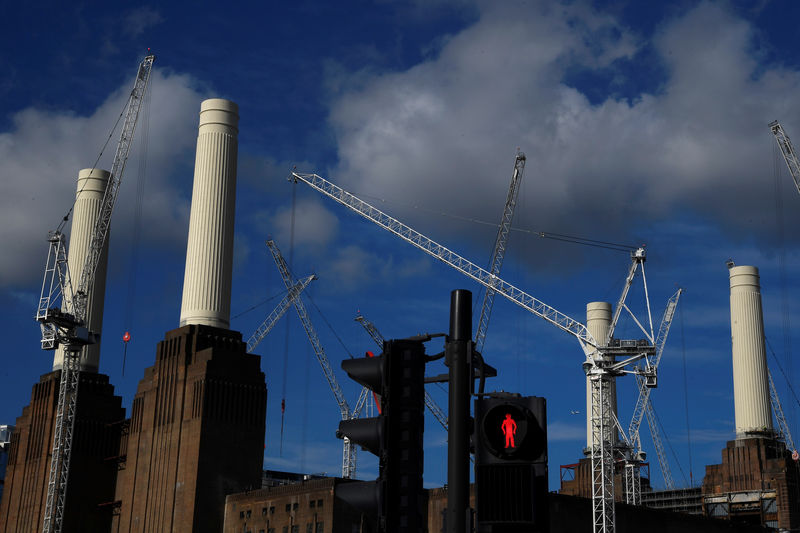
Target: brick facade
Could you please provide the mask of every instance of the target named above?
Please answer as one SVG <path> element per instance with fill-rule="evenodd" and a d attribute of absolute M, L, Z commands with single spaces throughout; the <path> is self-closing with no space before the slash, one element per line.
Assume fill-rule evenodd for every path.
<path fill-rule="evenodd" d="M 592 499 L 592 475 L 591 458 L 586 457 L 580 459 L 578 463 L 570 465 L 562 465 L 561 470 L 562 478 L 559 493 L 562 494 Z M 614 499 L 618 502 L 626 502 L 625 488 L 624 467 L 622 462 L 616 462 L 614 472 Z M 642 493 L 651 491 L 650 481 L 648 477 L 644 477 L 649 470 L 649 464 L 643 463 L 641 471 L 641 489 Z M 564 479 L 565 471 L 571 472 L 572 479 Z"/>
<path fill-rule="evenodd" d="M 707 465 L 703 486 L 703 495 L 707 502 L 706 513 L 710 507 L 729 520 L 775 522 L 780 529 L 795 530 L 800 529 L 800 465 L 791 459 L 791 453 L 782 441 L 760 437 L 728 441 L 722 452 L 722 463 L 717 465 Z M 730 495 L 725 501 L 718 501 L 717 495 Z"/>
<path fill-rule="evenodd" d="M 122 442 L 120 454 L 124 459 L 124 468 L 119 472 L 116 488 L 116 498 L 119 508 L 112 528 L 114 532 L 169 532 L 222 531 L 225 495 L 260 486 L 263 458 L 267 390 L 259 356 L 246 353 L 246 346 L 238 332 L 206 326 L 188 325 L 168 332 L 158 345 L 155 364 L 147 368 L 134 397 L 128 435 Z"/>
<path fill-rule="evenodd" d="M 225 516 L 223 533 L 350 533 L 357 531 L 366 533 L 370 532 L 368 520 L 362 521 L 362 516 L 336 497 L 336 487 L 349 481 L 338 478 L 322 478 L 257 490 L 228 496 L 225 502 Z"/>
<path fill-rule="evenodd" d="M 80 375 L 67 498 L 63 526 L 63 532 L 108 531 L 111 520 L 110 512 L 102 504 L 113 498 L 117 464 L 111 458 L 116 455 L 119 445 L 119 427 L 113 423 L 124 419 L 124 411 L 107 375 L 85 372 Z M 0 504 L 0 531 L 8 533 L 26 533 L 41 530 L 45 510 L 54 425 L 60 379 L 60 370 L 43 375 L 33 387 L 30 404 L 24 408 L 11 439 L 3 498 Z"/>

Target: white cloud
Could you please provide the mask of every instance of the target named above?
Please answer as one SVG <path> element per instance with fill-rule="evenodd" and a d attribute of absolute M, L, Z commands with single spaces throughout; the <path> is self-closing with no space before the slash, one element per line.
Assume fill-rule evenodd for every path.
<path fill-rule="evenodd" d="M 294 207 L 290 205 L 279 208 L 275 213 L 266 213 L 262 212 L 256 216 L 261 221 L 260 225 L 264 234 L 273 236 L 280 247 L 287 248 L 293 236 L 295 246 L 309 246 L 312 250 L 321 250 L 337 235 L 339 224 L 337 217 L 321 203 L 319 199 L 299 199 Z"/>
<path fill-rule="evenodd" d="M 572 440 L 585 441 L 586 437 L 586 424 L 569 424 L 556 421 L 554 422 L 549 422 L 547 427 L 548 437 L 548 441 L 563 441 Z"/>
<path fill-rule="evenodd" d="M 631 98 L 610 96 L 598 103 L 565 82 L 568 73 L 577 70 L 589 73 L 615 72 L 617 62 L 631 59 L 647 43 L 608 14 L 598 14 L 582 2 L 568 4 L 484 2 L 479 21 L 444 42 L 437 55 L 403 72 L 357 75 L 353 86 L 336 79 L 328 85 L 341 91 L 333 97 L 330 121 L 338 142 L 340 162 L 330 178 L 346 188 L 401 202 L 438 206 L 485 220 L 497 219 L 507 190 L 514 148 L 520 146 L 528 156 L 525 181 L 531 208 L 527 216 L 541 229 L 620 240 L 634 237 L 643 228 L 668 219 L 675 210 L 689 210 L 720 225 L 725 236 L 736 239 L 769 238 L 774 224 L 772 188 L 764 178 L 770 171 L 771 137 L 766 123 L 779 116 L 789 131 L 800 131 L 800 116 L 788 96 L 800 90 L 800 74 L 772 65 L 760 65 L 755 30 L 720 4 L 704 2 L 663 25 L 651 42 L 664 68 L 665 81 Z M 537 263 L 547 261 L 538 245 Z M 800 238 L 796 230 L 788 239 Z"/>
<path fill-rule="evenodd" d="M 80 116 L 68 110 L 55 111 L 27 108 L 15 113 L 10 131 L 0 133 L 0 179 L 3 189 L 0 199 L 0 247 L 8 252 L 0 254 L 0 286 L 22 286 L 40 278 L 46 255 L 46 233 L 57 226 L 73 202 L 78 169 L 93 167 L 102 146 L 128 98 L 130 87 L 127 83 L 111 95 L 89 116 Z M 112 223 L 112 254 L 115 240 L 130 242 L 133 228 L 140 151 L 145 133 L 149 134 L 146 181 L 142 206 L 142 242 L 176 243 L 185 241 L 191 178 L 192 149 L 196 140 L 197 115 L 201 98 L 191 77 L 154 70 L 151 79 L 151 105 L 148 130 L 141 115 Z M 119 131 L 115 131 L 97 166 L 104 169 L 111 166 Z"/>

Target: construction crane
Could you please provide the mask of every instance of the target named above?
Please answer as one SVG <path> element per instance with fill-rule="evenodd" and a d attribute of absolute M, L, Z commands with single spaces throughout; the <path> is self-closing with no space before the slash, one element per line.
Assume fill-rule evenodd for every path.
<path fill-rule="evenodd" d="M 312 281 L 318 279 L 316 275 L 311 275 L 294 284 L 270 314 L 256 330 L 247 341 L 247 352 L 252 353 L 258 345 L 271 330 L 277 322 L 286 312 L 291 304 Z"/>
<path fill-rule="evenodd" d="M 655 341 L 656 353 L 651 363 L 652 368 L 645 373 L 636 375 L 637 386 L 639 393 L 632 417 L 626 435 L 626 441 L 631 445 L 624 452 L 625 483 L 626 503 L 637 505 L 641 503 L 641 485 L 640 468 L 643 458 L 640 434 L 640 428 L 642 417 L 646 414 L 658 459 L 667 489 L 674 489 L 674 484 L 671 473 L 661 441 L 652 406 L 649 400 L 650 391 L 658 385 L 654 380 L 661 358 L 677 305 L 683 291 L 680 287 L 668 300 Z"/>
<path fill-rule="evenodd" d="M 77 285 L 77 290 L 73 291 L 66 256 L 66 239 L 61 231 L 63 224 L 49 234 L 49 251 L 36 316 L 42 332 L 41 345 L 44 350 L 55 350 L 60 344 L 64 352 L 58 398 L 43 528 L 43 533 L 59 533 L 62 529 L 68 481 L 80 372 L 79 361 L 82 348 L 97 341 L 99 333 L 88 330 L 87 317 L 88 298 L 94 284 L 95 274 L 105 243 L 143 100 L 148 84 L 155 56 L 147 55 L 139 65 L 135 82 L 127 103 L 124 121 L 106 188 Z"/>
<path fill-rule="evenodd" d="M 292 302 L 304 328 L 339 408 L 342 421 L 353 418 L 353 413 L 348 404 L 333 372 L 327 357 L 309 317 L 301 298 L 295 297 Z M 266 243 L 271 252 L 288 291 L 291 290 L 296 283 L 279 249 L 273 240 L 268 240 Z M 349 438 L 343 437 L 342 478 L 350 478 L 355 475 L 356 467 L 356 451 Z"/>
<path fill-rule="evenodd" d="M 593 531 L 609 533 L 615 531 L 613 477 L 614 462 L 612 434 L 614 421 L 610 401 L 610 387 L 617 376 L 627 373 L 643 373 L 639 368 L 626 368 L 638 361 L 655 355 L 654 337 L 636 321 L 646 336 L 646 340 L 613 340 L 608 344 L 595 340 L 586 326 L 478 266 L 318 175 L 293 172 L 288 180 L 296 182 L 301 181 L 428 254 L 448 265 L 487 288 L 492 289 L 514 303 L 576 338 L 586 357 L 583 368 L 591 383 L 591 413 L 593 492 Z M 645 368 L 651 367 L 648 359 Z"/>
<path fill-rule="evenodd" d="M 504 258 L 507 243 L 526 160 L 525 154 L 519 151 L 516 155 L 513 173 L 496 240 L 490 263 L 489 272 L 495 277 L 499 276 Z M 482 352 L 493 304 L 495 289 L 486 287 L 477 330 L 475 334 L 475 348 L 478 352 Z"/>
<path fill-rule="evenodd" d="M 800 161 L 797 156 L 789 137 L 785 132 L 777 120 L 768 124 L 780 149 L 798 191 L 800 193 Z M 800 459 L 792 441 L 788 426 L 785 419 L 775 387 L 770 374 L 769 375 L 770 387 L 770 396 L 773 408 L 780 427 L 780 430 L 786 440 L 787 444 L 792 449 L 792 456 L 795 461 Z"/>
<path fill-rule="evenodd" d="M 776 120 L 768 124 L 774 136 L 783 156 L 798 191 L 800 193 L 800 163 L 794 149 L 789 137 L 786 134 L 779 122 Z"/>
<path fill-rule="evenodd" d="M 788 449 L 792 452 L 792 459 L 797 462 L 800 458 L 793 442 L 787 421 L 786 420 L 772 377 L 770 370 L 767 371 L 770 390 L 770 397 L 772 408 L 778 423 L 780 436 L 784 439 Z"/>
<path fill-rule="evenodd" d="M 424 401 L 426 406 L 443 428 L 447 431 L 448 429 L 448 424 L 447 417 L 441 408 L 436 403 L 427 391 L 425 391 Z M 371 337 L 382 350 L 385 339 L 375 325 L 363 316 L 360 314 L 354 319 L 362 325 Z"/>

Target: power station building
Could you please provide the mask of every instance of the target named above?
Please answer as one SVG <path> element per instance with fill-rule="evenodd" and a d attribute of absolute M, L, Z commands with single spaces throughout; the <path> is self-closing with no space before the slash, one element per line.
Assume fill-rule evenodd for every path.
<path fill-rule="evenodd" d="M 249 353 L 240 333 L 229 329 L 238 148 L 238 105 L 226 99 L 209 99 L 201 103 L 181 309 L 177 327 L 166 332 L 155 350 L 155 358 L 139 382 L 128 416 L 107 375 L 99 373 L 100 344 L 86 346 L 80 354 L 80 372 L 63 532 L 171 532 L 318 533 L 365 530 L 362 516 L 336 497 L 337 488 L 349 480 L 325 478 L 263 488 L 262 482 L 267 390 L 260 356 Z M 657 495 L 643 478 L 644 504 L 702 514 L 759 530 L 761 525 L 784 530 L 800 530 L 800 470 L 772 426 L 758 269 L 744 266 L 730 268 L 732 341 L 737 439 L 728 442 L 719 465 L 708 465 L 702 489 Z M 8 426 L 0 426 L 0 533 L 25 533 L 42 530 L 48 491 L 63 352 L 55 350 L 52 371 L 40 376 L 8 439 Z M 84 169 L 79 171 L 67 266 L 74 280 L 80 276 L 110 174 L 103 169 Z M 556 520 L 553 531 L 590 528 L 592 481 L 590 461 L 585 458 L 571 468 L 575 478 L 562 481 L 562 494 L 549 494 L 550 515 Z M 95 332 L 102 328 L 108 244 L 106 240 L 87 306 L 87 327 Z M 611 305 L 594 301 L 587 306 L 587 327 L 595 339 L 606 339 L 611 322 Z M 652 532 L 684 527 L 689 531 L 723 531 L 725 526 L 691 517 L 662 516 Z M 442 531 L 446 496 L 445 488 L 426 492 L 429 530 Z M 621 505 L 618 526 L 620 532 L 636 530 L 651 510 Z M 615 473 L 616 500 L 625 501 L 622 468 Z M 587 452 L 591 446 L 589 387 L 587 380 Z M 611 410 L 616 413 L 616 390 L 611 393 Z"/>
<path fill-rule="evenodd" d="M 72 445 L 69 483 L 64 510 L 63 531 L 165 531 L 176 532 L 222 530 L 225 495 L 261 485 L 267 390 L 259 356 L 247 353 L 241 334 L 229 329 L 238 138 L 238 105 L 225 99 L 209 99 L 201 105 L 182 307 L 178 328 L 167 332 L 157 347 L 154 365 L 146 369 L 134 398 L 129 420 L 106 375 L 99 374 L 99 345 L 87 346 L 81 353 L 79 390 Z M 5 493 L 0 504 L 0 531 L 10 533 L 39 531 L 43 526 L 63 351 L 57 349 L 52 372 L 45 374 L 33 388 L 30 404 L 24 408 L 10 442 Z M 80 172 L 67 265 L 74 278 L 82 267 L 110 173 L 89 168 Z M 89 330 L 101 331 L 107 249 L 106 241 L 87 309 Z"/>
<path fill-rule="evenodd" d="M 100 505 L 113 499 L 117 465 L 106 459 L 118 455 L 120 430 L 116 424 L 125 418 L 121 398 L 115 395 L 108 376 L 98 373 L 100 345 L 83 347 L 80 357 L 79 397 L 76 407 L 70 466 L 70 481 L 64 507 L 64 531 L 106 530 L 110 525 L 111 515 Z M 30 401 L 16 421 L 16 428 L 10 441 L 4 494 L 0 504 L 0 532 L 19 533 L 42 530 L 45 511 L 63 352 L 58 348 L 54 355 L 53 371 L 43 375 L 33 387 Z M 84 262 L 109 176 L 107 170 L 85 169 L 79 172 L 67 265 L 71 275 L 78 276 Z M 97 273 L 87 306 L 87 325 L 90 330 L 100 331 L 102 323 L 103 298 L 108 244 L 106 240 L 97 268 Z"/>
<path fill-rule="evenodd" d="M 648 488 L 643 477 L 643 505 L 652 507 L 708 516 L 743 525 L 761 525 L 782 531 L 793 531 L 800 528 L 800 465 L 773 427 L 763 321 L 763 316 L 758 269 L 752 266 L 733 266 L 729 269 L 731 328 L 736 439 L 728 442 L 722 453 L 722 463 L 707 466 L 702 487 L 653 492 Z M 591 498 L 592 490 L 591 464 L 587 458 L 576 464 L 562 466 L 561 493 Z M 594 333 L 603 334 L 602 326 L 606 317 L 605 308 L 597 302 L 587 306 L 588 326 Z M 622 467 L 618 465 L 615 474 L 615 500 L 625 501 Z"/>

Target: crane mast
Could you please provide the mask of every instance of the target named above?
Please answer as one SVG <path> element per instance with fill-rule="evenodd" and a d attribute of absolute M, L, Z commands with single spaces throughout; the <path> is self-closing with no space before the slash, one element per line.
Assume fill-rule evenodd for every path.
<path fill-rule="evenodd" d="M 800 193 L 800 163 L 794 149 L 789 137 L 785 132 L 777 120 L 769 124 L 769 126 L 774 136 L 798 191 Z"/>
<path fill-rule="evenodd" d="M 496 239 L 489 270 L 490 274 L 495 277 L 499 276 L 501 270 L 518 194 L 524 170 L 526 158 L 523 152 L 518 152 L 516 156 L 512 178 Z M 493 304 L 495 291 L 490 288 L 486 288 L 475 338 L 476 350 L 482 352 Z"/>
<path fill-rule="evenodd" d="M 615 377 L 627 373 L 638 373 L 638 370 L 624 370 L 627 366 L 655 354 L 652 335 L 652 324 L 648 341 L 619 341 L 606 345 L 595 340 L 586 326 L 478 266 L 318 175 L 293 172 L 289 180 L 294 182 L 301 181 L 421 250 L 448 265 L 487 288 L 494 290 L 509 300 L 576 338 L 586 357 L 583 367 L 591 385 L 591 405 L 593 493 L 593 528 L 595 533 L 613 533 L 615 527 L 613 477 L 614 462 L 612 437 L 614 424 L 610 401 L 610 386 Z"/>
<path fill-rule="evenodd" d="M 296 297 L 292 302 L 304 328 L 339 408 L 342 421 L 352 419 L 351 410 L 337 381 L 321 343 L 301 299 Z M 274 241 L 268 240 L 266 244 L 269 248 L 280 272 L 287 289 L 290 290 L 296 283 L 280 251 Z M 355 475 L 356 463 L 355 449 L 348 438 L 343 437 L 343 455 L 342 478 L 350 478 Z"/>
<path fill-rule="evenodd" d="M 448 429 L 448 424 L 447 417 L 441 408 L 436 403 L 427 391 L 425 391 L 424 400 L 426 406 L 443 428 L 447 431 Z M 361 324 L 376 343 L 382 349 L 385 339 L 376 326 L 362 315 L 359 315 L 354 319 Z"/>
<path fill-rule="evenodd" d="M 649 425 L 654 446 L 667 489 L 674 489 L 674 484 L 669 466 L 661 441 L 652 406 L 649 401 L 650 392 L 656 385 L 655 378 L 678 302 L 684 289 L 680 288 L 669 299 L 661 321 L 655 343 L 656 352 L 649 368 L 644 369 L 644 373 L 636 375 L 637 386 L 639 393 L 630 424 L 627 431 L 627 438 L 631 446 L 626 452 L 625 463 L 627 477 L 630 473 L 630 481 L 626 481 L 626 503 L 639 504 L 641 500 L 640 477 L 640 468 L 642 460 L 642 451 L 640 433 L 640 427 L 643 416 L 647 415 Z"/>
<path fill-rule="evenodd" d="M 271 330 L 277 322 L 286 312 L 291 304 L 310 283 L 312 281 L 318 279 L 316 275 L 311 275 L 294 284 L 291 288 L 274 309 L 250 337 L 247 342 L 247 353 L 252 353 L 258 345 Z"/>
<path fill-rule="evenodd" d="M 127 103 L 125 118 L 113 161 L 107 186 L 91 236 L 84 264 L 74 294 L 68 271 L 66 257 L 66 240 L 60 228 L 50 233 L 48 241 L 50 247 L 36 315 L 42 333 L 41 346 L 48 351 L 63 345 L 64 357 L 61 372 L 43 528 L 44 533 L 61 533 L 68 482 L 80 372 L 79 359 L 82 346 L 95 343 L 100 332 L 89 331 L 86 317 L 89 294 L 93 286 L 96 270 L 107 236 L 122 177 L 128 157 L 138 118 L 148 84 L 155 56 L 149 54 L 139 65 L 135 82 Z"/>

